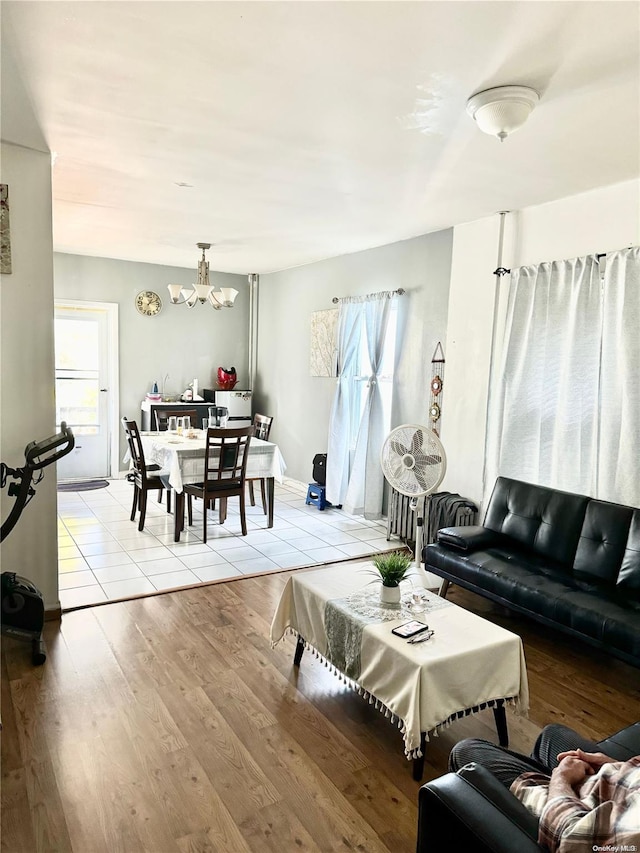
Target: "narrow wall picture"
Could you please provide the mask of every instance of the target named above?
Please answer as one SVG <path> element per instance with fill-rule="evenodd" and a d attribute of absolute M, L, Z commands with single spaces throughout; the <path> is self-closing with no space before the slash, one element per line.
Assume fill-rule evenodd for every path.
<path fill-rule="evenodd" d="M 8 185 L 4 184 L 0 184 L 0 274 L 11 274 L 12 270 L 10 232 L 8 190 Z"/>

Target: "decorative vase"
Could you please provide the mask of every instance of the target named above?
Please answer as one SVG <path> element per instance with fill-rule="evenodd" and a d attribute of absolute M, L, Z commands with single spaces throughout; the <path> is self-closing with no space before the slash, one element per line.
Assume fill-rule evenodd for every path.
<path fill-rule="evenodd" d="M 395 606 L 399 606 L 401 599 L 401 591 L 399 586 L 392 587 L 386 586 L 382 584 L 380 588 L 380 599 L 383 604 Z"/>
<path fill-rule="evenodd" d="M 237 382 L 237 375 L 234 367 L 227 369 L 223 367 L 219 367 L 217 373 L 218 388 L 222 390 L 232 390 Z"/>

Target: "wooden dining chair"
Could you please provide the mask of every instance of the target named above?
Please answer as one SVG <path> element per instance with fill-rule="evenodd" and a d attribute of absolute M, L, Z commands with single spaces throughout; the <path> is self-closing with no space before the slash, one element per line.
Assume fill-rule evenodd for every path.
<path fill-rule="evenodd" d="M 173 409 L 169 410 L 155 409 L 153 413 L 155 418 L 156 426 L 156 431 L 168 431 L 169 416 L 187 417 L 188 415 L 192 427 L 196 428 L 198 419 L 196 409 L 190 409 L 179 410 Z M 167 512 L 171 512 L 171 490 L 170 486 L 166 485 L 167 503 Z M 161 492 L 159 498 L 161 501 Z"/>
<path fill-rule="evenodd" d="M 191 426 L 194 428 L 198 428 L 198 418 L 197 411 L 193 409 L 175 410 L 177 409 L 167 410 L 162 410 L 156 409 L 154 413 L 156 421 L 156 431 L 166 431 L 168 428 L 169 417 L 173 416 L 182 417 L 190 417 Z"/>
<path fill-rule="evenodd" d="M 154 414 L 157 431 L 167 431 L 170 416 L 185 417 L 189 417 L 190 421 L 191 427 L 198 428 L 198 417 L 196 409 L 171 409 L 169 410 L 155 409 Z M 166 486 L 167 500 L 167 512 L 171 512 L 171 499 L 172 491 L 169 485 Z"/>
<path fill-rule="evenodd" d="M 221 428 L 211 428 L 207 429 L 203 481 L 184 485 L 184 493 L 187 497 L 188 523 L 192 525 L 192 496 L 203 499 L 203 543 L 207 542 L 207 510 L 214 500 L 219 500 L 219 520 L 222 525 L 226 519 L 228 498 L 239 496 L 242 534 L 247 535 L 245 508 L 245 479 L 249 447 L 255 429 L 251 427 L 233 429 Z"/>
<path fill-rule="evenodd" d="M 254 432 L 254 436 L 259 439 L 267 441 L 269 438 L 273 417 L 266 416 L 261 414 L 255 414 L 253 420 Z M 266 515 L 267 511 L 266 481 L 262 478 L 251 478 L 247 480 L 249 489 L 250 506 L 255 506 L 255 499 L 253 487 L 254 481 L 260 481 L 263 510 Z"/>
<path fill-rule="evenodd" d="M 154 490 L 158 491 L 160 500 L 165 485 L 157 474 L 162 466 L 155 464 L 147 465 L 145 461 L 144 452 L 139 430 L 135 421 L 122 417 L 121 422 L 126 433 L 132 464 L 132 468 L 128 476 L 134 487 L 134 495 L 130 520 L 134 522 L 136 511 L 139 507 L 140 515 L 138 529 L 143 531 L 146 512 L 147 493 Z M 170 510 L 169 495 L 167 501 L 168 512 Z"/>

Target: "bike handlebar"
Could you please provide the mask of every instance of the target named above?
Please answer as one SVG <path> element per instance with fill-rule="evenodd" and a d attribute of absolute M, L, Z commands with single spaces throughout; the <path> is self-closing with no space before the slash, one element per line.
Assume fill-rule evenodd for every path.
<path fill-rule="evenodd" d="M 63 420 L 61 424 L 61 432 L 39 442 L 30 442 L 25 449 L 25 465 L 15 470 L 1 463 L 2 475 L 2 488 L 5 484 L 6 476 L 9 475 L 19 481 L 10 485 L 8 494 L 16 500 L 7 518 L 0 527 L 0 542 L 4 541 L 15 526 L 24 508 L 36 491 L 32 485 L 34 472 L 46 467 L 61 458 L 72 450 L 75 444 L 75 440 L 72 432 Z"/>
<path fill-rule="evenodd" d="M 71 452 L 75 444 L 75 439 L 71 430 L 63 420 L 61 423 L 61 432 L 39 442 L 32 442 L 27 445 L 25 449 L 25 455 L 26 463 L 25 467 L 33 471 L 46 467 Z M 50 453 L 45 459 L 38 458 Z M 57 451 L 56 448 L 62 448 Z"/>

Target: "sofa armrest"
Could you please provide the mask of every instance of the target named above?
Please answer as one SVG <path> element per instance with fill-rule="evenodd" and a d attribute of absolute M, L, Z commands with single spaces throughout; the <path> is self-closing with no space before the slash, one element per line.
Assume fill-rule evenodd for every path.
<path fill-rule="evenodd" d="M 418 836 L 417 853 L 440 853 L 444 850 L 472 850 L 476 853 L 539 853 L 541 849 L 537 843 L 538 821 L 501 782 L 482 766 L 472 763 L 462 768 L 456 773 L 449 773 L 422 786 L 419 792 Z"/>
<path fill-rule="evenodd" d="M 498 543 L 502 535 L 482 526 L 463 526 L 459 527 L 450 527 L 440 529 L 437 533 L 437 543 L 453 550 L 465 552 L 471 552 L 489 547 Z"/>
<path fill-rule="evenodd" d="M 598 743 L 599 750 L 611 757 L 621 761 L 626 761 L 640 754 L 640 723 L 636 723 L 621 730 Z"/>

